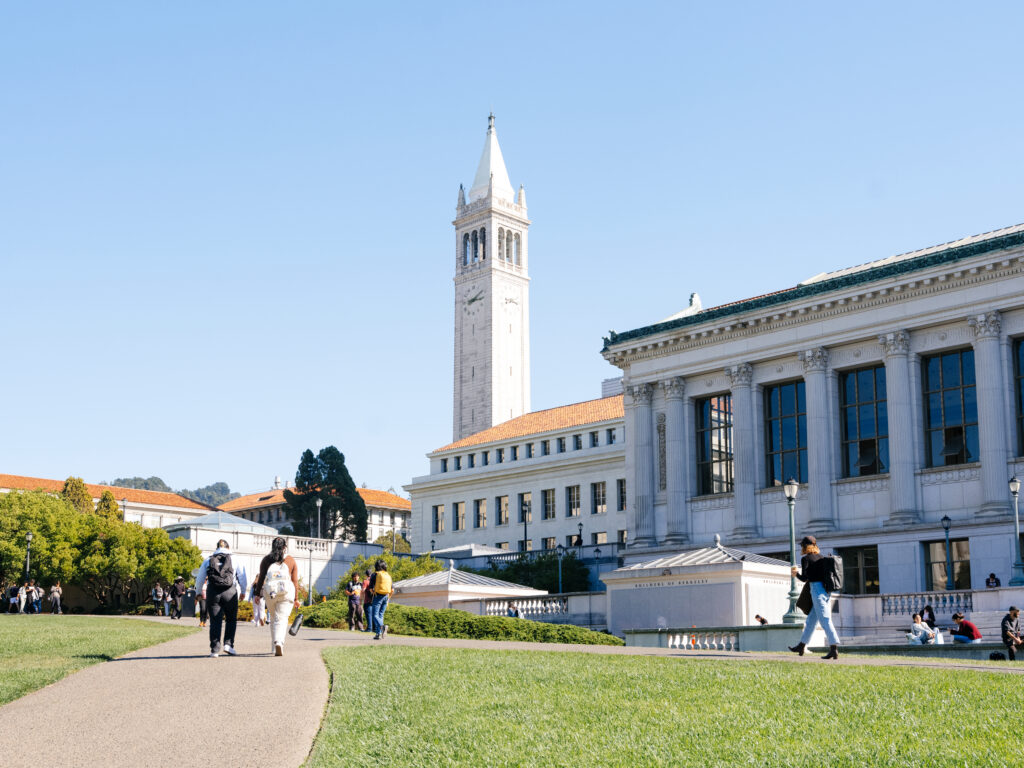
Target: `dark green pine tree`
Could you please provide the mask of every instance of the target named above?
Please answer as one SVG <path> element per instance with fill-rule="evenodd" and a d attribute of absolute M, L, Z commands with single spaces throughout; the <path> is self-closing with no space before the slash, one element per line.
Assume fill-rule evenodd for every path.
<path fill-rule="evenodd" d="M 308 449 L 302 454 L 295 478 L 295 489 L 285 489 L 286 514 L 296 535 L 315 535 L 317 528 L 316 498 L 322 499 L 320 527 L 322 536 L 360 541 L 366 541 L 367 519 L 366 507 L 345 465 L 344 455 L 334 446 L 328 446 L 315 455 Z"/>

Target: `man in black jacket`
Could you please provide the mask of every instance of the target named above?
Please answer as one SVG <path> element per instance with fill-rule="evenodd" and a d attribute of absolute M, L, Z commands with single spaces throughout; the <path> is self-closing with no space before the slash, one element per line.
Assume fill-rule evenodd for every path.
<path fill-rule="evenodd" d="M 1011 606 L 1007 614 L 1003 619 L 1001 625 L 1001 634 L 1003 643 L 1007 647 L 1008 657 L 1010 661 L 1015 661 L 1015 650 L 1024 644 L 1024 637 L 1022 637 L 1019 621 L 1019 609 L 1015 606 Z"/>
<path fill-rule="evenodd" d="M 222 651 L 229 655 L 237 655 L 234 645 L 239 597 L 245 594 L 248 582 L 244 565 L 233 560 L 228 541 L 220 539 L 214 553 L 202 563 L 196 578 L 197 585 L 201 585 L 205 579 L 207 586 L 207 600 L 210 622 L 210 634 L 211 657 L 216 658 Z M 223 646 L 221 640 L 221 631 L 224 627 Z"/>
<path fill-rule="evenodd" d="M 172 619 L 180 619 L 182 615 L 182 599 L 186 591 L 183 576 L 178 576 L 173 585 L 170 589 L 172 597 L 172 611 L 173 609 Z"/>

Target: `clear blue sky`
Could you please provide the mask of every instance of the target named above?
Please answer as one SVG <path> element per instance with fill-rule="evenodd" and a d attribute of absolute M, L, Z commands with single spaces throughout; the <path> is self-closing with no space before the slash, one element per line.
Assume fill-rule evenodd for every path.
<path fill-rule="evenodd" d="M 343 451 L 356 483 L 395 488 L 428 471 L 424 453 L 451 440 L 453 212 L 459 183 L 471 184 L 492 108 L 511 181 L 527 189 L 530 214 L 533 406 L 537 409 L 598 397 L 600 380 L 618 373 L 599 356 L 602 335 L 654 322 L 682 308 L 695 289 L 707 307 L 788 286 L 813 274 L 1024 221 L 1024 111 L 1020 4 L 890 3 L 389 3 L 54 3 L 7 3 L 0 7 L 0 472 L 93 481 L 154 473 L 178 489 L 222 480 L 241 493 L 266 489 L 276 474 L 292 478 L 302 450 L 334 444 Z"/>

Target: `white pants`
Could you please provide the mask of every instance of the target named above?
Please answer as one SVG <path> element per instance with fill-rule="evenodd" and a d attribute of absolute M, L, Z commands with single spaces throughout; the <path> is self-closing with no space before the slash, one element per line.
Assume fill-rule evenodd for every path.
<path fill-rule="evenodd" d="M 270 625 L 272 641 L 272 652 L 275 645 L 279 644 L 283 647 L 289 624 L 289 618 L 294 602 L 294 598 L 285 594 L 272 601 L 265 599 L 267 613 Z"/>

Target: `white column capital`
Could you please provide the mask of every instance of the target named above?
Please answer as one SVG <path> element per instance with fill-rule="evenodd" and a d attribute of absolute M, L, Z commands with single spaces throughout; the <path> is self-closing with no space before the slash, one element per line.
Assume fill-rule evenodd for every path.
<path fill-rule="evenodd" d="M 647 383 L 631 385 L 626 388 L 632 406 L 650 406 L 652 401 L 653 391 L 653 386 Z"/>
<path fill-rule="evenodd" d="M 685 394 L 685 381 L 683 377 L 677 376 L 660 382 L 666 400 L 678 400 L 683 398 Z"/>
<path fill-rule="evenodd" d="M 1001 317 L 999 312 L 995 311 L 984 313 L 979 313 L 968 318 L 968 325 L 974 330 L 976 340 L 992 338 L 998 339 L 1001 332 Z"/>
<path fill-rule="evenodd" d="M 749 387 L 752 383 L 753 369 L 749 363 L 741 363 L 725 368 L 725 373 L 729 376 L 732 388 L 743 386 Z"/>
<path fill-rule="evenodd" d="M 829 354 L 827 349 L 823 347 L 819 347 L 799 352 L 798 356 L 803 365 L 806 372 L 823 372 L 827 370 L 829 362 Z"/>
<path fill-rule="evenodd" d="M 906 355 L 909 353 L 910 345 L 910 338 L 909 333 L 905 330 L 898 330 L 879 335 L 878 342 L 882 347 L 884 352 L 887 357 Z"/>

